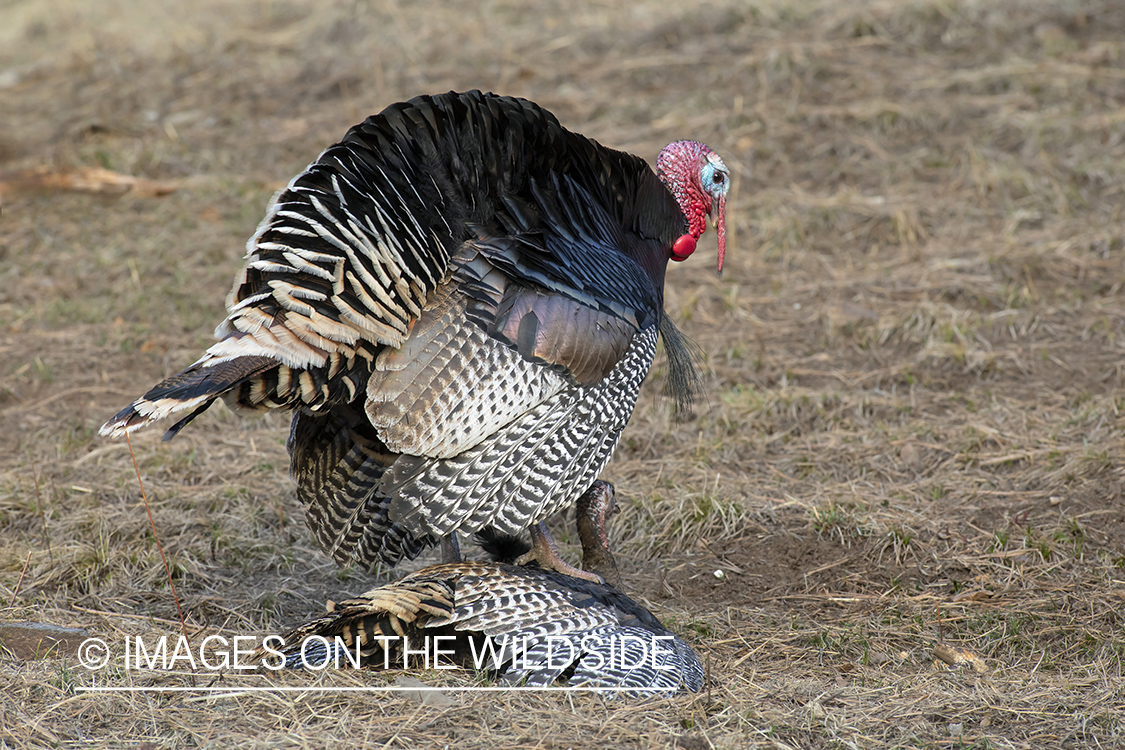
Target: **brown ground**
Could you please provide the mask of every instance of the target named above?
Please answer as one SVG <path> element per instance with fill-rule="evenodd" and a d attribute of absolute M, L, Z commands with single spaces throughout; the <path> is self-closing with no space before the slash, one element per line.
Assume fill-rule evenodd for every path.
<path fill-rule="evenodd" d="M 0 658 L 0 741 L 7 746 L 232 746 L 829 748 L 1125 746 L 1125 528 L 1122 364 L 1125 360 L 1125 7 L 1116 2 L 770 0 L 746 3 L 509 3 L 257 2 L 148 3 L 27 0 L 0 6 L 0 619 L 78 627 L 118 645 L 126 634 L 177 634 L 180 623 L 125 444 L 96 438 L 97 426 L 155 381 L 194 360 L 208 342 L 242 252 L 272 193 L 363 116 L 416 93 L 479 87 L 529 97 L 552 109 L 571 128 L 652 159 L 666 141 L 690 136 L 714 146 L 736 173 L 726 274 L 715 279 L 709 244 L 668 274 L 669 309 L 706 353 L 707 400 L 689 422 L 672 422 L 659 362 L 608 475 L 627 508 L 615 525 L 630 589 L 698 649 L 712 676 L 705 694 L 651 702 L 449 692 L 449 705 L 421 705 L 412 697 L 356 694 L 76 694 L 76 685 L 188 685 L 191 677 L 141 672 L 88 673 L 58 650 L 29 661 L 24 629 L 17 658 Z M 190 632 L 259 633 L 290 625 L 372 579 L 335 569 L 310 543 L 287 476 L 284 418 L 242 419 L 216 408 L 169 444 L 146 432 L 132 442 Z M 937 642 L 979 653 L 988 672 L 934 665 Z M 381 684 L 378 674 L 277 677 L 291 686 Z M 473 685 L 473 677 L 425 674 L 430 685 Z M 228 675 L 221 685 L 263 684 Z"/>

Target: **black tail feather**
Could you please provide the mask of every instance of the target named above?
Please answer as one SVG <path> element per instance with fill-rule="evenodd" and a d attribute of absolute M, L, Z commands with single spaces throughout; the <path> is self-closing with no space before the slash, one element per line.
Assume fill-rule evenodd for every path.
<path fill-rule="evenodd" d="M 186 401 L 206 395 L 220 396 L 245 381 L 279 364 L 275 359 L 263 356 L 242 356 L 210 366 L 202 365 L 195 365 L 163 381 L 148 391 L 142 398 L 154 402 L 163 399 Z"/>
<path fill-rule="evenodd" d="M 205 410 L 216 399 L 281 365 L 273 358 L 262 356 L 244 356 L 210 365 L 196 364 L 177 374 L 162 381 L 112 418 L 100 429 L 103 435 L 119 435 L 189 408 L 193 409 L 190 414 L 175 424 L 165 435 L 164 440 L 171 439 L 188 423 Z"/>
<path fill-rule="evenodd" d="M 190 422 L 209 408 L 214 403 L 215 399 L 209 399 L 185 417 L 177 422 L 170 428 L 165 433 L 162 438 L 163 443 L 172 439 Z"/>

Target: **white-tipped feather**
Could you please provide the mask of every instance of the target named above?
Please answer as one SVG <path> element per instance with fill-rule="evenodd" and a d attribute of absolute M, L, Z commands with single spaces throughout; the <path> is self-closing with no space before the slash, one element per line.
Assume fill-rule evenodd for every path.
<path fill-rule="evenodd" d="M 155 401 L 149 401 L 143 398 L 137 400 L 131 406 L 134 412 L 142 416 L 143 420 L 136 420 L 131 424 L 125 424 L 123 420 L 112 420 L 103 425 L 99 430 L 99 435 L 109 437 L 120 437 L 156 421 L 159 421 L 179 412 L 193 410 L 209 399 L 215 398 L 212 394 L 184 400 L 178 399 L 159 399 Z"/>

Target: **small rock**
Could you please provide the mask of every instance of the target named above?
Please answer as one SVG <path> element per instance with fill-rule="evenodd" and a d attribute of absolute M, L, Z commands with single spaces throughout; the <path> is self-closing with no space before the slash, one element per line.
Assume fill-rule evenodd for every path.
<path fill-rule="evenodd" d="M 1044 44 L 1053 44 L 1067 39 L 1067 33 L 1059 24 L 1048 21 L 1037 25 L 1034 30 L 1034 34 L 1037 40 Z"/>
<path fill-rule="evenodd" d="M 890 661 L 890 657 L 886 654 L 880 651 L 874 650 L 870 650 L 867 655 L 868 663 L 873 666 L 878 666 L 887 662 Z"/>
<path fill-rule="evenodd" d="M 76 655 L 80 644 L 90 636 L 86 629 L 62 627 L 44 623 L 20 622 L 0 623 L 0 646 L 12 652 L 18 659 L 29 660 Z"/>
<path fill-rule="evenodd" d="M 433 689 L 417 678 L 403 675 L 396 678 L 394 685 L 399 687 L 430 688 L 419 690 L 403 690 L 398 693 L 404 697 L 425 706 L 444 707 L 453 705 L 457 702 L 446 693 Z"/>
<path fill-rule="evenodd" d="M 917 471 L 921 468 L 923 460 L 922 454 L 919 448 L 910 442 L 901 446 L 899 450 L 899 455 L 904 467 Z"/>

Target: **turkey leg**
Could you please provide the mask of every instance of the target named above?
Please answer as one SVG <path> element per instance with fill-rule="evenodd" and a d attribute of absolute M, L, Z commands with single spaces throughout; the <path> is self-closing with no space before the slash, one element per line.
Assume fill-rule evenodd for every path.
<path fill-rule="evenodd" d="M 462 562 L 457 536 L 455 531 L 442 538 L 440 544 L 442 564 Z"/>
<path fill-rule="evenodd" d="M 546 528 L 545 524 L 541 522 L 530 528 L 532 540 L 532 550 L 517 560 L 517 564 L 524 565 L 535 561 L 540 567 L 578 578 L 601 584 L 606 582 L 602 577 L 573 566 L 564 561 L 559 555 L 557 544 Z"/>

